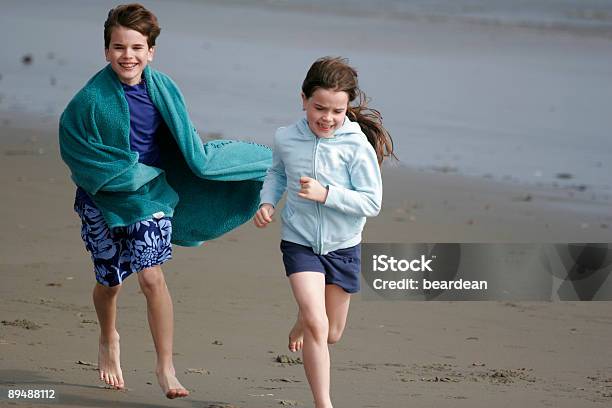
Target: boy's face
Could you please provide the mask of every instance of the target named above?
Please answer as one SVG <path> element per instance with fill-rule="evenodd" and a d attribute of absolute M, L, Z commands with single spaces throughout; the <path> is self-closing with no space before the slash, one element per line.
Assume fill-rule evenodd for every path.
<path fill-rule="evenodd" d="M 154 52 L 154 47 L 149 48 L 147 38 L 137 31 L 121 26 L 112 29 L 109 46 L 105 51 L 106 60 L 110 63 L 112 68 L 122 82 L 128 85 L 137 85 L 141 80 L 141 75 L 147 64 L 153 60 Z"/>
<path fill-rule="evenodd" d="M 347 93 L 343 91 L 337 91 L 320 88 L 313 92 L 312 96 L 307 99 L 302 92 L 303 107 L 306 113 L 308 124 L 312 132 L 317 136 L 323 138 L 327 138 L 332 137 L 335 131 L 343 125 L 349 101 L 349 97 Z"/>

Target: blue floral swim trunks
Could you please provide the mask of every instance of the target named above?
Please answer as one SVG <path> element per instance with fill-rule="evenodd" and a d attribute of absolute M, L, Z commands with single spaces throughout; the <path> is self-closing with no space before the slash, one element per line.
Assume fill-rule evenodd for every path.
<path fill-rule="evenodd" d="M 82 220 L 81 236 L 92 259 L 97 282 L 106 286 L 115 286 L 120 284 L 130 275 L 143 269 L 162 264 L 172 258 L 171 234 L 172 230 L 171 218 L 165 217 L 158 219 L 153 218 L 141 221 L 128 226 L 109 229 L 100 211 L 90 199 L 85 199 L 77 195 L 74 208 Z"/>

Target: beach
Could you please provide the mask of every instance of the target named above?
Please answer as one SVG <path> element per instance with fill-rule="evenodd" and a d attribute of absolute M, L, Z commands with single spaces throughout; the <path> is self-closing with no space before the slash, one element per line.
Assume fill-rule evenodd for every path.
<path fill-rule="evenodd" d="M 490 25 L 455 19 L 373 16 L 359 10 L 352 15 L 272 1 L 257 4 L 184 1 L 146 3 L 158 15 L 162 28 L 154 66 L 176 79 L 203 139 L 238 138 L 270 144 L 275 129 L 300 118 L 299 85 L 309 64 L 320 55 L 347 55 L 360 70 L 362 85 L 384 117 L 395 140 L 400 162 L 383 167 L 384 197 L 381 215 L 368 221 L 362 238 L 369 243 L 532 243 L 612 243 L 611 117 L 606 112 L 612 92 L 612 41 L 605 32 L 553 26 Z M 75 189 L 57 146 L 57 119 L 69 100 L 91 75 L 103 67 L 102 22 L 113 2 L 59 2 L 53 8 L 39 3 L 9 2 L 0 22 L 0 32 L 12 40 L 0 50 L 0 203 L 5 227 L 0 239 L 0 406 L 102 407 L 114 403 L 122 407 L 238 407 L 313 406 L 301 363 L 287 349 L 287 335 L 297 312 L 284 271 L 279 248 L 280 220 L 259 231 L 251 222 L 199 248 L 174 247 L 174 259 L 163 266 L 175 312 L 175 362 L 178 377 L 192 394 L 185 400 L 166 401 L 155 380 L 155 352 L 146 321 L 146 303 L 133 276 L 123 284 L 118 315 L 126 391 L 108 390 L 96 379 L 98 324 L 91 298 L 95 275 L 79 234 L 80 222 L 72 208 Z M 337 407 L 606 407 L 612 400 L 612 304 L 608 301 L 578 302 L 487 301 L 467 302 L 367 300 L 355 294 L 343 340 L 332 346 L 332 397 Z M 55 399 L 8 399 L 9 390 L 54 390 Z"/>

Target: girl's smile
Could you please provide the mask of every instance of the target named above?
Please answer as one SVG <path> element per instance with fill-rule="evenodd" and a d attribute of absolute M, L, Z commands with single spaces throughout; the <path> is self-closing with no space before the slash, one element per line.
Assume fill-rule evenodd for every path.
<path fill-rule="evenodd" d="M 306 112 L 307 119 L 310 130 L 318 137 L 325 138 L 329 138 L 333 137 L 335 131 L 343 125 L 349 101 L 349 97 L 346 92 L 320 88 L 315 90 L 310 98 L 306 98 L 302 93 L 303 107 Z"/>

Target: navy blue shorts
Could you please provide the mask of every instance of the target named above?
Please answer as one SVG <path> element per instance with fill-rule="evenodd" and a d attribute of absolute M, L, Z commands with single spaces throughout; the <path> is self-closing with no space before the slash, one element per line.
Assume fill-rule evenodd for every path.
<path fill-rule="evenodd" d="M 357 293 L 360 289 L 360 276 L 361 248 L 360 244 L 355 246 L 330 252 L 325 255 L 318 255 L 314 253 L 311 247 L 301 245 L 287 241 L 282 240 L 280 246 L 282 253 L 287 276 L 297 272 L 303 272 L 307 271 L 324 273 L 326 284 L 334 284 L 340 286 L 346 293 Z"/>
<path fill-rule="evenodd" d="M 82 221 L 81 236 L 92 259 L 97 282 L 103 285 L 112 287 L 121 284 L 124 279 L 133 273 L 152 266 L 159 265 L 172 258 L 171 234 L 172 230 L 171 218 L 165 217 L 157 219 L 152 218 L 138 222 L 128 226 L 109 229 L 99 209 L 89 200 L 83 199 L 77 196 L 74 207 Z"/>

